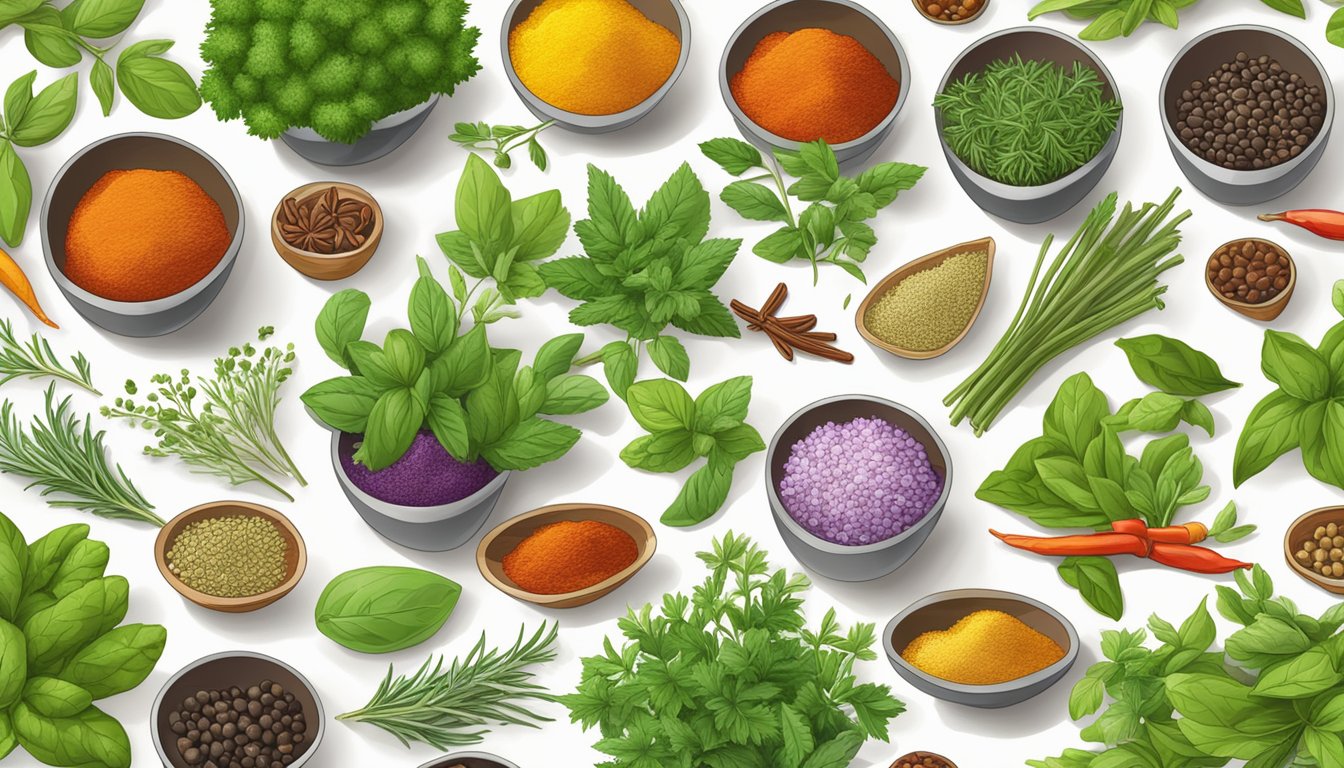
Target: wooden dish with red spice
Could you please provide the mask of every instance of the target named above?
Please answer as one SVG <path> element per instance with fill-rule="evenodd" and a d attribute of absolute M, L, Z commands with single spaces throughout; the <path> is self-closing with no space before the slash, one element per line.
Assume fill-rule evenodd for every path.
<path fill-rule="evenodd" d="M 615 507 L 591 504 L 558 504 L 544 507 L 521 514 L 501 524 L 485 535 L 478 547 L 476 557 L 478 568 L 485 579 L 499 590 L 516 599 L 549 608 L 572 608 L 592 602 L 608 594 L 626 582 L 648 563 L 656 550 L 656 535 L 647 521 L 635 514 Z M 593 531 L 614 535 L 618 545 L 623 543 L 627 535 L 634 548 L 621 561 L 629 563 L 612 574 L 585 587 L 549 594 L 527 590 L 510 576 L 506 560 L 516 552 L 538 532 L 561 523 L 567 524 L 582 523 L 586 527 L 567 526 L 579 532 Z M 558 565 L 549 570 L 561 585 L 567 575 Z M 535 562 L 535 553 L 531 552 L 530 570 L 537 570 L 536 565 L 553 565 Z"/>
<path fill-rule="evenodd" d="M 311 278 L 327 281 L 344 279 L 356 273 L 368 263 L 380 243 L 384 228 L 382 211 L 376 200 L 361 187 L 341 182 L 317 182 L 302 186 L 285 195 L 277 205 L 272 217 L 271 238 L 276 251 L 291 267 Z"/>

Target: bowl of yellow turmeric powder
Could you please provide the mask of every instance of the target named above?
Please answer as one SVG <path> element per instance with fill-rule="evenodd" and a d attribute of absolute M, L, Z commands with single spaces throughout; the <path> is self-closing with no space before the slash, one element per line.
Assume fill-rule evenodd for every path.
<path fill-rule="evenodd" d="M 525 105 L 537 117 L 581 133 L 603 133 L 627 127 L 649 114 L 672 88 L 689 61 L 691 31 L 689 18 L 679 0 L 514 0 L 504 16 L 501 44 L 506 75 Z"/>
<path fill-rule="evenodd" d="M 41 235 L 47 268 L 67 301 L 90 322 L 116 334 L 137 337 L 158 336 L 176 331 L 200 315 L 223 289 L 240 250 L 244 231 L 244 209 L 239 192 L 223 167 L 201 149 L 172 136 L 148 133 L 127 133 L 104 138 L 80 150 L 59 170 L 43 201 Z"/>
<path fill-rule="evenodd" d="M 910 605 L 887 624 L 883 641 L 889 661 L 900 676 L 920 691 L 944 700 L 975 707 L 998 708 L 1018 704 L 1042 692 L 1060 680 L 1075 662 L 1080 642 L 1075 628 L 1062 614 L 1038 600 L 1011 592 L 985 589 L 959 589 L 932 594 Z"/>

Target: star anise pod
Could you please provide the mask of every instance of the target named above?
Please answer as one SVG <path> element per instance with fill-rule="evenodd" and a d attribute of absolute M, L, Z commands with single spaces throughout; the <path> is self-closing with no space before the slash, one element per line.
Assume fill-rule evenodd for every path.
<path fill-rule="evenodd" d="M 286 243 L 297 249 L 323 254 L 343 253 L 355 250 L 364 244 L 372 227 L 372 208 L 361 201 L 349 198 L 341 199 L 338 188 L 334 186 L 299 201 L 291 196 L 282 203 L 279 223 L 281 234 Z"/>

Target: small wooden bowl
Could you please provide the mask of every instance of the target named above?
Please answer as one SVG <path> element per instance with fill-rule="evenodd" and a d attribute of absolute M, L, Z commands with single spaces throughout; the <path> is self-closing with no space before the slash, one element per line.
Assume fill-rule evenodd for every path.
<path fill-rule="evenodd" d="M 958 20 L 947 20 L 937 17 L 929 15 L 926 10 L 927 6 L 927 2 L 922 2 L 919 0 L 913 0 L 913 4 L 920 14 L 925 19 L 935 23 L 952 26 L 966 24 L 979 18 L 984 12 L 990 1 L 991 0 L 980 0 L 979 8 L 970 16 L 966 18 Z"/>
<path fill-rule="evenodd" d="M 1318 508 L 1304 514 L 1287 527 L 1284 539 L 1284 555 L 1291 569 L 1302 578 L 1332 593 L 1344 595 L 1344 579 L 1326 578 L 1297 562 L 1294 557 L 1295 550 L 1305 541 L 1311 540 L 1315 528 L 1333 522 L 1344 525 L 1344 505 Z"/>
<path fill-rule="evenodd" d="M 293 268 L 303 274 L 314 279 L 328 281 L 344 279 L 353 275 L 366 265 L 378 247 L 384 230 L 384 219 L 382 210 L 376 200 L 365 190 L 352 184 L 327 181 L 304 185 L 283 196 L 273 212 L 270 229 L 272 242 L 278 254 Z M 336 254 L 323 254 L 296 248 L 288 244 L 281 235 L 279 223 L 284 200 L 292 197 L 299 201 L 332 187 L 336 187 L 341 197 L 355 199 L 369 205 L 373 212 L 373 227 L 365 243 L 355 250 Z"/>
<path fill-rule="evenodd" d="M 1275 250 L 1282 258 L 1286 259 L 1290 269 L 1289 282 L 1284 290 L 1268 301 L 1254 304 L 1226 298 L 1215 287 L 1209 275 L 1207 260 L 1204 264 L 1204 272 L 1206 287 L 1224 305 L 1245 316 L 1258 321 L 1270 321 L 1278 317 L 1287 306 L 1296 286 L 1298 270 L 1293 258 L 1283 247 L 1271 241 L 1258 238 L 1237 238 L 1221 245 L 1214 253 L 1229 245 L 1249 241 L 1267 246 Z"/>
<path fill-rule="evenodd" d="M 857 309 L 855 320 L 857 329 L 861 336 L 871 344 L 899 357 L 918 360 L 934 358 L 946 353 L 963 340 L 978 318 L 988 297 L 996 248 L 993 238 L 987 237 L 958 244 L 929 254 L 909 262 L 888 275 L 875 285 Z M 986 274 L 979 301 L 966 325 L 957 336 L 941 348 L 930 350 L 907 350 L 888 343 L 867 328 L 867 315 L 872 306 L 890 290 L 912 275 L 936 267 L 955 255 L 982 250 L 987 253 Z"/>
<path fill-rule="evenodd" d="M 558 504 L 544 507 L 522 514 L 503 523 L 486 534 L 478 546 L 476 558 L 479 571 L 489 583 L 513 598 L 548 608 L 572 608 L 592 602 L 608 594 L 627 581 L 648 563 L 656 550 L 656 536 L 651 526 L 641 517 L 625 510 L 609 506 L 590 504 Z M 584 521 L 593 520 L 614 526 L 628 533 L 636 541 L 638 552 L 636 560 L 626 568 L 605 580 L 581 590 L 561 594 L 545 595 L 529 592 L 520 588 L 505 574 L 502 560 L 539 527 L 562 521 Z"/>
<path fill-rule="evenodd" d="M 238 501 L 220 501 L 197 506 L 176 516 L 161 529 L 155 543 L 155 558 L 159 571 L 168 583 L 185 598 L 201 607 L 228 613 L 239 613 L 253 611 L 269 605 L 292 591 L 302 577 L 307 561 L 306 548 L 300 533 L 287 517 L 272 509 L 259 505 Z M 240 516 L 257 516 L 267 519 L 275 525 L 286 541 L 286 580 L 276 588 L 260 594 L 242 597 L 220 597 L 204 593 L 189 586 L 171 572 L 167 560 L 167 554 L 178 536 L 187 524 L 207 519 Z"/>
<path fill-rule="evenodd" d="M 931 758 L 944 762 L 948 768 L 957 768 L 956 764 L 950 760 L 936 753 L 921 751 L 906 754 L 894 761 L 891 768 L 896 768 L 902 761 L 913 761 L 917 763 L 927 758 Z"/>

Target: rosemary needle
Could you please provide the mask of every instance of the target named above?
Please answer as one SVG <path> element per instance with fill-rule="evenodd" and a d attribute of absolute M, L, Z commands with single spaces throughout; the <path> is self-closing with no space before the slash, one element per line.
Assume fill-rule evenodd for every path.
<path fill-rule="evenodd" d="M 0 386 L 17 378 L 56 378 L 76 385 L 96 395 L 102 396 L 92 383 L 90 364 L 81 352 L 71 358 L 75 371 L 66 368 L 54 354 L 48 342 L 35 332 L 26 345 L 18 340 L 8 319 L 0 319 Z"/>

